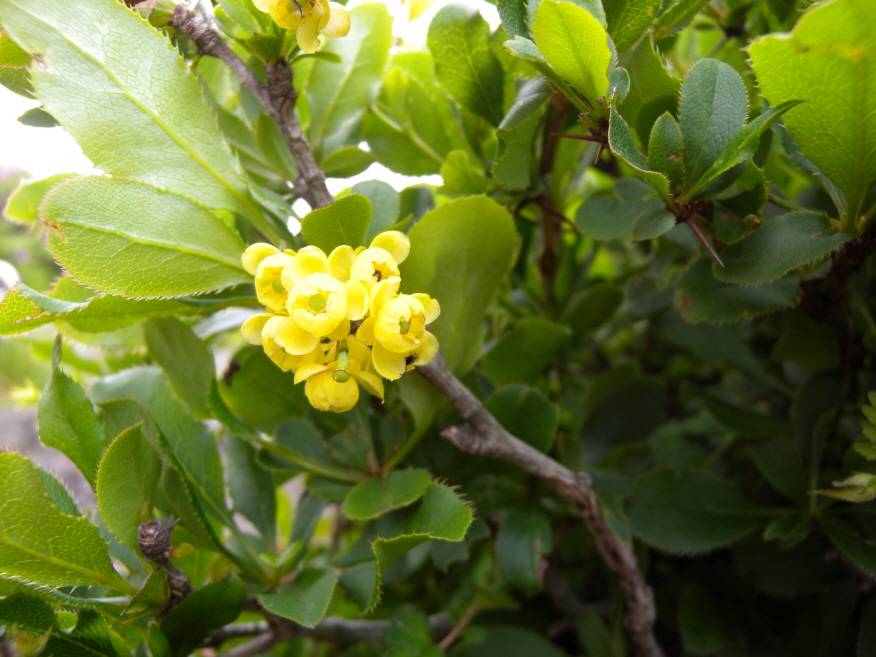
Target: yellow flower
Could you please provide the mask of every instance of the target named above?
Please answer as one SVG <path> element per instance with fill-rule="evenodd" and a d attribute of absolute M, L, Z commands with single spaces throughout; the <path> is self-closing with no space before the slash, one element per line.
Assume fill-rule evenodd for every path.
<path fill-rule="evenodd" d="M 328 0 L 252 0 L 257 9 L 267 12 L 277 24 L 286 29 L 295 30 L 298 46 L 303 52 L 310 53 L 316 52 L 321 45 L 318 36 L 321 32 L 328 38 L 345 36 L 350 30 L 350 19 L 344 7 Z"/>
<path fill-rule="evenodd" d="M 329 362 L 305 364 L 295 372 L 295 383 L 305 382 L 305 393 L 312 406 L 320 410 L 343 412 L 350 410 L 357 403 L 359 396 L 358 385 L 362 385 L 369 393 L 383 400 L 383 380 L 373 371 L 370 353 L 366 345 L 352 336 L 342 342 L 333 361 Z"/>
<path fill-rule="evenodd" d="M 413 21 L 427 10 L 431 4 L 432 0 L 402 0 L 402 4 L 408 6 L 408 20 Z"/>
<path fill-rule="evenodd" d="M 255 287 L 257 297 L 260 303 L 273 312 L 278 313 L 285 312 L 288 295 L 288 290 L 283 281 L 283 273 L 293 260 L 294 256 L 282 252 L 278 252 L 261 259 L 257 267 L 255 275 Z"/>
<path fill-rule="evenodd" d="M 370 285 L 391 277 L 399 277 L 398 265 L 407 258 L 410 248 L 410 241 L 406 235 L 398 231 L 386 231 L 376 236 L 368 247 L 357 254 L 350 270 L 350 277 Z"/>
<path fill-rule="evenodd" d="M 335 356 L 333 350 L 336 346 L 336 342 L 322 343 L 317 343 L 308 351 L 301 353 L 291 353 L 282 346 L 290 344 L 290 337 L 282 330 L 288 327 L 290 320 L 282 316 L 265 313 L 261 313 L 248 318 L 241 327 L 241 331 L 245 340 L 251 344 L 261 346 L 269 358 L 283 371 L 293 371 L 306 363 L 330 360 Z M 304 351 L 299 349 L 295 351 Z"/>

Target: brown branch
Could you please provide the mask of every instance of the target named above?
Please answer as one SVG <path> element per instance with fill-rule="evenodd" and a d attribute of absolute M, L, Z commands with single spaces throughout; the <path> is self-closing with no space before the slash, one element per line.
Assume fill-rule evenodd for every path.
<path fill-rule="evenodd" d="M 171 535 L 177 521 L 163 523 L 158 520 L 150 520 L 139 524 L 138 529 L 138 546 L 146 559 L 164 571 L 170 594 L 163 613 L 167 613 L 184 599 L 193 591 L 186 575 L 170 562 L 173 550 Z"/>
<path fill-rule="evenodd" d="M 295 182 L 295 188 L 314 209 L 332 203 L 333 199 L 326 185 L 324 173 L 318 165 L 300 128 L 294 110 L 296 98 L 292 82 L 292 71 L 285 59 L 268 63 L 266 69 L 268 80 L 266 85 L 256 75 L 229 47 L 213 27 L 189 9 L 178 4 L 174 9 L 171 25 L 190 38 L 196 45 L 200 53 L 217 57 L 231 69 L 243 84 L 262 104 L 270 116 L 279 126 L 298 168 L 298 178 Z"/>
<path fill-rule="evenodd" d="M 625 624 L 640 657 L 662 657 L 663 653 L 653 633 L 656 611 L 652 592 L 639 569 L 632 547 L 623 541 L 610 529 L 600 508 L 589 476 L 584 473 L 575 473 L 505 430 L 468 388 L 450 372 L 439 355 L 430 364 L 420 367 L 416 370 L 450 400 L 466 424 L 447 428 L 441 434 L 460 450 L 471 454 L 489 456 L 510 462 L 547 483 L 579 509 L 599 551 L 609 569 L 618 577 L 625 604 Z"/>

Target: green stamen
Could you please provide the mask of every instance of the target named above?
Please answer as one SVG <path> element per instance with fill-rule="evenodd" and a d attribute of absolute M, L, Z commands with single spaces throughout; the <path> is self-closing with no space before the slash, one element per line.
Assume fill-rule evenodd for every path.
<path fill-rule="evenodd" d="M 285 289 L 283 286 L 282 281 L 278 278 L 273 279 L 271 284 L 274 291 L 280 294 L 284 293 Z"/>
<path fill-rule="evenodd" d="M 344 383 L 350 380 L 350 374 L 346 371 L 349 365 L 349 357 L 347 351 L 340 351 L 337 357 L 336 369 L 332 374 L 333 380 L 339 383 Z"/>
<path fill-rule="evenodd" d="M 308 302 L 310 309 L 314 311 L 322 311 L 326 305 L 326 301 L 325 297 L 321 294 L 317 293 L 310 296 Z"/>
<path fill-rule="evenodd" d="M 411 319 L 401 319 L 399 322 L 400 334 L 405 334 L 409 332 L 411 327 Z"/>
<path fill-rule="evenodd" d="M 351 377 L 349 373 L 345 371 L 341 370 L 337 370 L 332 373 L 332 377 L 335 382 L 341 383 L 345 383 L 349 381 Z"/>

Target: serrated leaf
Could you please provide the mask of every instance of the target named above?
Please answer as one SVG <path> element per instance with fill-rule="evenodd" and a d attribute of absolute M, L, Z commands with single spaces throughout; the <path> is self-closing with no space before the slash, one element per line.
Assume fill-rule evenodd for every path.
<path fill-rule="evenodd" d="M 716 59 L 704 59 L 697 62 L 689 71 L 682 86 L 679 110 L 679 121 L 685 148 L 685 169 L 688 185 L 693 186 L 743 127 L 748 113 L 748 96 L 740 75 L 729 65 Z"/>
<path fill-rule="evenodd" d="M 655 38 L 661 39 L 673 34 L 689 24 L 692 19 L 699 13 L 709 0 L 669 0 L 664 7 L 655 27 Z"/>
<path fill-rule="evenodd" d="M 26 294 L 22 290 L 21 285 L 9 289 L 0 300 L 0 336 L 15 335 L 29 331 L 51 322 L 54 318 L 53 314 L 42 309 Z"/>
<path fill-rule="evenodd" d="M 623 299 L 623 292 L 619 287 L 606 283 L 597 283 L 586 288 L 575 292 L 570 298 L 560 318 L 561 322 L 569 326 L 579 340 L 591 334 L 611 318 Z"/>
<path fill-rule="evenodd" d="M 203 418 L 210 417 L 209 400 L 210 391 L 215 377 L 215 367 L 212 353 L 190 328 L 174 317 L 151 319 L 144 324 L 144 333 L 146 344 L 153 359 L 162 367 L 178 396 L 186 402 L 194 415 Z"/>
<path fill-rule="evenodd" d="M 103 457 L 97 474 L 96 493 L 98 508 L 102 521 L 118 540 L 138 553 L 137 531 L 140 522 L 147 519 L 144 514 L 149 509 L 162 467 L 160 456 L 143 433 L 142 424 L 138 424 L 120 433 L 110 444 Z"/>
<path fill-rule="evenodd" d="M 749 285 L 757 285 L 775 281 L 798 267 L 815 263 L 827 257 L 832 251 L 851 239 L 853 235 L 846 233 L 837 233 L 833 231 L 827 218 L 821 213 L 802 211 L 786 213 L 767 220 L 747 237 L 725 248 L 721 253 L 724 267 L 713 267 L 713 273 L 720 281 Z"/>
<path fill-rule="evenodd" d="M 532 595 L 542 587 L 542 560 L 545 555 L 550 553 L 553 547 L 553 539 L 551 526 L 546 516 L 537 509 L 515 509 L 505 518 L 500 527 L 495 545 L 497 564 L 502 575 L 510 585 L 528 595 Z"/>
<path fill-rule="evenodd" d="M 91 402 L 80 385 L 74 381 L 59 367 L 60 345 L 57 345 L 53 365 L 51 377 L 40 399 L 38 414 L 38 428 L 41 442 L 62 452 L 74 463 L 94 488 L 98 465 L 107 440 L 102 426 Z"/>
<path fill-rule="evenodd" d="M 504 72 L 501 64 L 490 48 L 488 24 L 476 9 L 456 4 L 442 8 L 433 19 L 429 27 L 428 38 L 428 47 L 434 59 L 436 76 L 447 91 L 460 105 L 496 125 L 501 121 L 501 103 L 496 101 L 503 97 Z"/>
<path fill-rule="evenodd" d="M 634 534 L 656 548 L 670 553 L 689 554 L 710 551 L 733 543 L 755 529 L 759 523 L 752 504 L 742 496 L 735 484 L 706 471 L 668 471 L 662 470 L 642 475 L 634 484 L 628 509 L 630 526 Z"/>
<path fill-rule="evenodd" d="M 682 133 L 677 121 L 669 112 L 665 112 L 657 118 L 651 130 L 648 145 L 648 161 L 651 168 L 664 174 L 670 181 L 672 187 L 676 187 L 684 180 L 684 145 Z"/>
<path fill-rule="evenodd" d="M 0 453 L 0 505 L 5 510 L 0 516 L 0 576 L 49 587 L 59 587 L 81 585 L 100 586 L 130 594 L 132 588 L 117 575 L 111 565 L 106 544 L 100 536 L 98 530 L 83 517 L 73 517 L 59 511 L 51 502 L 37 468 L 24 457 L 14 452 Z"/>
<path fill-rule="evenodd" d="M 612 109 L 610 114 L 608 140 L 611 151 L 632 168 L 636 176 L 648 184 L 666 201 L 670 200 L 669 180 L 663 173 L 653 170 L 636 145 L 632 132 L 624 119 L 616 110 Z"/>
<path fill-rule="evenodd" d="M 60 183 L 74 178 L 77 174 L 59 174 L 44 179 L 22 182 L 8 198 L 2 213 L 9 220 L 24 224 L 32 224 L 39 221 L 38 209 L 41 201 L 51 188 Z"/>
<path fill-rule="evenodd" d="M 847 558 L 858 568 L 872 577 L 876 577 L 876 543 L 871 539 L 862 537 L 846 524 L 836 520 L 823 523 L 822 527 L 830 540 L 840 551 Z"/>
<path fill-rule="evenodd" d="M 392 40 L 391 19 L 383 4 L 372 3 L 359 6 L 350 11 L 351 29 L 343 39 L 330 39 L 321 51 L 336 54 L 342 59 L 340 64 L 321 59 L 315 60 L 305 91 L 310 107 L 311 122 L 309 132 L 309 141 L 320 159 L 343 147 L 357 143 L 356 134 L 361 117 L 377 92 L 378 83 L 386 63 Z"/>
<path fill-rule="evenodd" d="M 274 614 L 308 628 L 315 627 L 326 614 L 338 581 L 338 572 L 334 569 L 311 568 L 299 572 L 285 591 L 278 593 L 262 594 L 257 597 L 264 608 Z"/>
<path fill-rule="evenodd" d="M 538 5 L 532 25 L 533 40 L 551 68 L 580 92 L 595 108 L 597 99 L 604 97 L 609 89 L 608 71 L 612 56 L 605 28 L 593 14 L 577 4 L 560 0 L 542 0 Z"/>
<path fill-rule="evenodd" d="M 114 0 L 83 0 L 65 7 L 51 0 L 1 0 L 0 23 L 25 50 L 40 57 L 40 63 L 31 70 L 35 93 L 50 113 L 72 134 L 95 165 L 110 174 L 137 179 L 192 198 L 208 207 L 235 210 L 251 215 L 257 212 L 248 197 L 235 160 L 219 130 L 214 113 L 182 58 L 167 39 L 138 15 Z M 92 29 L 97 22 L 105 29 Z"/>
<path fill-rule="evenodd" d="M 383 478 L 373 478 L 359 483 L 349 491 L 342 506 L 342 512 L 352 520 L 369 520 L 388 512 L 412 504 L 422 497 L 429 485 L 430 479 L 428 471 L 421 469 L 395 470 Z"/>
<path fill-rule="evenodd" d="M 51 607 L 44 600 L 21 593 L 16 593 L 0 600 L 0 625 L 6 628 L 13 628 L 24 631 L 33 635 L 39 635 L 44 633 L 55 625 L 55 616 Z"/>
<path fill-rule="evenodd" d="M 199 646 L 212 630 L 234 621 L 241 612 L 246 598 L 246 588 L 238 578 L 230 576 L 220 581 L 211 583 L 193 592 L 170 611 L 162 623 L 161 628 L 172 648 L 171 654 L 175 657 L 183 657 Z"/>
<path fill-rule="evenodd" d="M 245 247 L 237 234 L 208 210 L 180 196 L 138 182 L 101 177 L 88 177 L 72 180 L 57 187 L 44 199 L 41 209 L 42 218 L 48 225 L 48 247 L 59 263 L 78 281 L 99 290 L 131 297 L 176 297 L 219 289 L 251 281 L 240 264 L 240 255 Z"/>
<path fill-rule="evenodd" d="M 757 286 L 741 286 L 722 282 L 714 277 L 710 260 L 704 258 L 694 262 L 682 276 L 678 285 L 677 304 L 683 317 L 692 322 L 706 321 L 716 323 L 734 322 L 773 312 L 794 305 L 797 295 L 798 281 L 792 278 L 781 279 L 768 284 Z"/>
<path fill-rule="evenodd" d="M 106 620 L 93 610 L 85 610 L 79 613 L 75 629 L 71 633 L 59 632 L 54 632 L 50 638 L 45 648 L 40 654 L 46 657 L 119 657 L 119 653 L 114 644 L 112 632 Z"/>
<path fill-rule="evenodd" d="M 342 197 L 327 206 L 314 210 L 304 217 L 302 224 L 302 235 L 309 244 L 316 246 L 328 253 L 337 246 L 346 244 L 355 248 L 364 244 L 365 238 L 372 215 L 370 199 L 360 194 L 351 194 Z"/>
<path fill-rule="evenodd" d="M 26 51 L 19 47 L 5 31 L 0 30 L 0 84 L 15 93 L 29 98 L 33 98 L 33 89 L 30 79 L 29 69 L 31 62 L 31 57 Z"/>
<path fill-rule="evenodd" d="M 804 102 L 784 116 L 784 124 L 804 153 L 844 193 L 846 207 L 838 210 L 855 220 L 865 209 L 864 200 L 876 176 L 876 159 L 871 156 L 876 148 L 876 69 L 872 64 L 876 54 L 876 47 L 869 27 L 876 22 L 876 5 L 868 0 L 844 0 L 813 5 L 799 20 L 790 34 L 767 35 L 756 40 L 750 45 L 749 52 L 761 92 L 773 107 L 795 99 Z"/>

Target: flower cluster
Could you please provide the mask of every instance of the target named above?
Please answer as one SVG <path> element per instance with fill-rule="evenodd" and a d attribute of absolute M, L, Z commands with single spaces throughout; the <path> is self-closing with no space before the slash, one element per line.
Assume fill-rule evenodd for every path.
<path fill-rule="evenodd" d="M 316 52 L 320 48 L 319 34 L 332 38 L 345 36 L 350 30 L 350 18 L 344 7 L 339 4 L 325 0 L 253 0 L 254 6 L 261 11 L 270 14 L 275 23 L 284 29 L 295 30 L 299 48 L 306 53 Z"/>
<path fill-rule="evenodd" d="M 369 393 L 383 400 L 383 379 L 398 380 L 406 370 L 430 361 L 438 351 L 437 338 L 425 329 L 441 313 L 438 301 L 425 294 L 404 294 L 399 292 L 401 280 L 398 265 L 409 255 L 410 243 L 406 235 L 397 231 L 386 231 L 376 236 L 368 247 L 337 246 L 328 256 L 319 247 L 307 246 L 297 251 L 279 250 L 270 244 L 258 243 L 248 247 L 242 257 L 243 267 L 254 276 L 257 298 L 267 311 L 250 317 L 242 326 L 243 336 L 248 342 L 262 346 L 268 357 L 282 370 L 294 372 L 294 383 L 305 382 L 305 393 L 312 406 L 320 410 L 339 412 L 350 410 L 359 399 L 359 384 Z"/>

